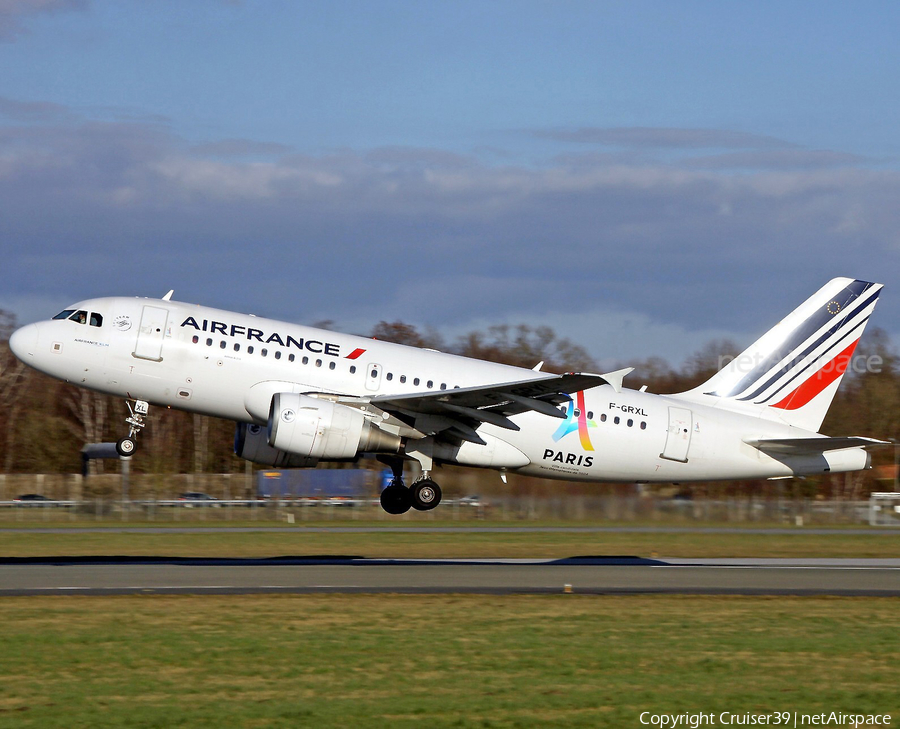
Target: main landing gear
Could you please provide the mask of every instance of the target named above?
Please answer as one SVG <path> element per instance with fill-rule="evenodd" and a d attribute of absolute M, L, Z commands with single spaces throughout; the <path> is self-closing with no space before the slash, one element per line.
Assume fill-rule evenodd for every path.
<path fill-rule="evenodd" d="M 403 461 L 399 459 L 391 460 L 389 464 L 393 472 L 393 481 L 382 491 L 380 499 L 382 508 L 388 513 L 394 515 L 403 514 L 411 508 L 420 511 L 428 511 L 437 507 L 441 500 L 442 494 L 439 485 L 430 478 L 427 471 L 409 487 L 405 486 L 402 479 Z"/>
<path fill-rule="evenodd" d="M 125 420 L 130 426 L 129 434 L 116 442 L 116 449 L 120 456 L 125 457 L 129 457 L 133 454 L 137 447 L 136 440 L 137 435 L 146 424 L 143 418 L 148 414 L 149 409 L 149 405 L 146 401 L 136 400 L 133 408 L 130 401 L 126 401 L 131 415 Z"/>

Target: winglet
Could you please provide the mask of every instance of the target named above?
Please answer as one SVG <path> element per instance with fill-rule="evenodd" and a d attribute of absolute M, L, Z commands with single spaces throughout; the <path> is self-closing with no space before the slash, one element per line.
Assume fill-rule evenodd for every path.
<path fill-rule="evenodd" d="M 161 298 L 164 301 L 170 301 L 174 293 L 174 290 L 169 290 L 167 294 Z"/>
<path fill-rule="evenodd" d="M 622 390 L 624 377 L 631 373 L 634 369 L 633 367 L 630 367 L 603 374 L 601 376 L 605 382 L 612 386 L 617 393 Z"/>

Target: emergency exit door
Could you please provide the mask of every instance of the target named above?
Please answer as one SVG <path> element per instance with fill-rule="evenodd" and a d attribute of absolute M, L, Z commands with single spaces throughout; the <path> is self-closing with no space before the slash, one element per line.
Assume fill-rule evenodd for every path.
<path fill-rule="evenodd" d="M 687 463 L 692 429 L 692 410 L 676 407 L 668 407 L 668 413 L 669 417 L 667 435 L 665 446 L 660 456 L 669 460 Z"/>
<path fill-rule="evenodd" d="M 168 309 L 151 306 L 144 306 L 135 349 L 133 353 L 134 357 L 155 361 L 162 361 L 161 349 L 165 335 L 168 315 Z"/>

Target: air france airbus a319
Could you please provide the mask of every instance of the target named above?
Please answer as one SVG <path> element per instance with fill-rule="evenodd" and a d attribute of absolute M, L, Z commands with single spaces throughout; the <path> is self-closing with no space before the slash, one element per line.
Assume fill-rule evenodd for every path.
<path fill-rule="evenodd" d="M 312 467 L 322 461 L 348 461 L 370 453 L 391 466 L 395 480 L 381 493 L 381 506 L 391 514 L 434 509 L 441 500 L 441 489 L 430 476 L 434 463 L 459 464 L 571 481 L 670 482 L 739 479 L 774 479 L 869 468 L 869 448 L 885 442 L 863 437 L 828 437 L 817 433 L 874 307 L 882 285 L 839 277 L 832 280 L 704 384 L 684 393 L 661 395 L 622 387 L 630 368 L 604 374 L 571 373 L 556 375 L 287 323 L 172 301 L 172 291 L 162 299 L 102 298 L 75 303 L 49 321 L 24 326 L 13 333 L 9 346 L 19 359 L 39 371 L 78 386 L 128 399 L 130 432 L 116 444 L 121 455 L 132 455 L 150 403 L 236 421 L 235 453 L 258 464 L 277 467 Z M 418 461 L 421 475 L 410 485 L 402 483 L 403 463 Z"/>

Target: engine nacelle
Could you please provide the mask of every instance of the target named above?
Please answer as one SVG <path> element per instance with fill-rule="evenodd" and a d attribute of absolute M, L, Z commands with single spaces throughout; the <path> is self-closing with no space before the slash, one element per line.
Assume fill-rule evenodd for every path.
<path fill-rule="evenodd" d="M 362 452 L 396 453 L 400 450 L 401 440 L 399 436 L 382 430 L 368 421 L 360 411 L 332 402 L 294 393 L 277 393 L 272 398 L 267 429 L 268 443 L 272 448 L 292 454 L 311 461 L 353 459 Z"/>
<path fill-rule="evenodd" d="M 295 468 L 314 467 L 318 461 L 309 459 L 298 455 L 275 449 L 269 445 L 265 427 L 253 424 L 238 423 L 236 427 L 234 450 L 235 454 L 241 458 L 261 465 L 278 468 Z"/>

